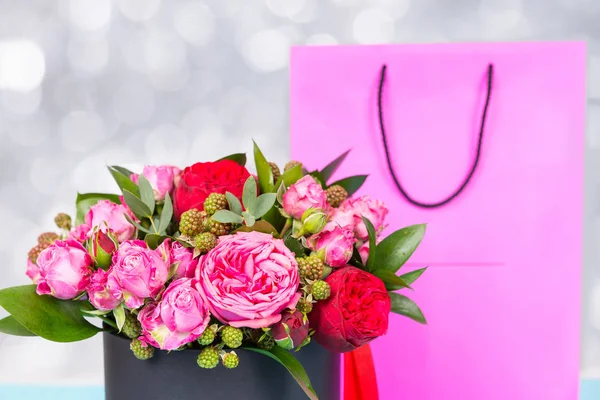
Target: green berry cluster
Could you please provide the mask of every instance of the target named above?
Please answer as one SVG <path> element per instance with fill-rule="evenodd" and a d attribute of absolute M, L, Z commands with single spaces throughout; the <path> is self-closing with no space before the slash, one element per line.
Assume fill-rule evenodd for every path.
<path fill-rule="evenodd" d="M 125 317 L 125 321 L 121 331 L 128 337 L 132 339 L 138 338 L 141 334 L 142 330 L 141 325 L 136 316 L 136 315 L 130 312 L 126 311 Z"/>
<path fill-rule="evenodd" d="M 326 190 L 327 201 L 331 207 L 338 208 L 344 200 L 348 197 L 348 192 L 341 186 L 337 185 L 333 185 Z"/>
<path fill-rule="evenodd" d="M 242 344 L 243 338 L 243 334 L 242 330 L 231 326 L 224 326 L 220 332 L 223 343 L 230 348 L 239 348 Z"/>
<path fill-rule="evenodd" d="M 299 257 L 296 259 L 298 264 L 299 272 L 300 277 L 312 280 L 316 280 L 321 278 L 323 274 L 324 270 L 324 262 L 316 255 L 311 255 L 306 257 Z"/>
<path fill-rule="evenodd" d="M 199 367 L 207 369 L 211 369 L 216 367 L 219 363 L 219 350 L 213 347 L 207 347 L 201 351 L 197 359 L 197 363 Z"/>
<path fill-rule="evenodd" d="M 197 209 L 191 209 L 184 212 L 181 216 L 179 224 L 179 230 L 181 234 L 186 236 L 193 237 L 199 234 L 204 230 L 206 217 L 205 213 L 200 211 Z"/>
<path fill-rule="evenodd" d="M 153 357 L 154 353 L 154 347 L 153 347 L 138 339 L 131 340 L 130 348 L 133 353 L 135 357 L 141 360 L 147 360 Z"/>
<path fill-rule="evenodd" d="M 202 253 L 206 253 L 215 247 L 218 243 L 216 235 L 210 232 L 204 232 L 199 234 L 195 236 L 194 242 L 195 248 Z"/>
<path fill-rule="evenodd" d="M 207 198 L 204 203 L 204 211 L 210 216 L 214 215 L 217 211 L 227 209 L 228 207 L 228 202 L 225 194 L 217 193 L 211 193 Z"/>

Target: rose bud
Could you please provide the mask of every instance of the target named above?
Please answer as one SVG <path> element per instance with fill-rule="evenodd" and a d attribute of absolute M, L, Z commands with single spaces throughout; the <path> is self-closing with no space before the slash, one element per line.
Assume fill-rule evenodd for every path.
<path fill-rule="evenodd" d="M 142 174 L 148 181 L 153 189 L 154 195 L 156 201 L 161 201 L 165 199 L 167 193 L 171 194 L 175 185 L 175 178 L 181 173 L 180 169 L 174 166 L 166 165 L 157 166 L 147 165 L 143 169 Z M 130 178 L 134 183 L 138 184 L 139 180 L 139 174 L 133 174 Z"/>
<path fill-rule="evenodd" d="M 383 281 L 371 274 L 354 267 L 348 266 L 335 271 L 324 281 L 329 284 L 331 292 L 328 299 L 316 302 L 309 316 L 311 326 L 315 331 L 314 337 L 317 342 L 327 349 L 337 352 L 346 352 L 354 350 L 387 332 L 389 314 L 391 310 L 391 302 Z"/>
<path fill-rule="evenodd" d="M 271 332 L 273 337 L 278 345 L 286 350 L 290 350 L 299 346 L 302 345 L 307 338 L 309 333 L 309 321 L 305 314 L 297 310 L 295 311 L 285 311 L 282 315 L 282 320 L 273 326 Z"/>
<path fill-rule="evenodd" d="M 97 267 L 106 270 L 111 264 L 112 255 L 115 251 L 117 247 L 115 240 L 111 236 L 97 229 L 92 235 L 91 239 L 88 244 L 88 252 L 92 257 Z"/>
<path fill-rule="evenodd" d="M 89 283 L 92 270 L 93 260 L 81 244 L 73 240 L 61 241 L 59 240 L 41 252 L 37 259 L 37 263 L 39 268 L 39 275 L 37 278 L 37 293 L 41 295 L 46 294 L 50 294 L 55 297 L 63 300 L 72 299 L 76 297 L 86 289 Z"/>
<path fill-rule="evenodd" d="M 211 193 L 217 193 L 224 194 L 228 191 L 241 200 L 244 184 L 250 175 L 246 168 L 231 160 L 221 160 L 214 162 L 197 163 L 184 169 L 173 195 L 174 211 L 176 220 L 180 219 L 182 213 L 191 209 L 203 210 L 205 201 Z"/>
<path fill-rule="evenodd" d="M 308 240 L 308 244 L 310 249 L 317 252 L 326 264 L 332 267 L 340 267 L 346 265 L 352 256 L 356 240 L 353 232 L 339 227 L 334 227 L 327 229 L 316 235 L 311 236 Z"/>
<path fill-rule="evenodd" d="M 327 205 L 327 201 L 326 194 L 321 185 L 317 183 L 313 177 L 308 174 L 289 187 L 283 196 L 283 206 L 285 213 L 295 219 L 301 219 L 304 213 L 311 208 L 324 209 Z"/>
<path fill-rule="evenodd" d="M 113 232 L 119 242 L 122 242 L 131 238 L 135 231 L 135 227 L 126 220 L 125 213 L 132 218 L 134 217 L 129 208 L 121 204 L 115 204 L 108 200 L 100 200 L 95 205 L 91 206 L 85 218 L 85 222 L 90 228 L 88 235 L 90 238 L 96 227 L 100 230 L 105 233 L 109 230 Z"/>
<path fill-rule="evenodd" d="M 311 234 L 315 234 L 321 232 L 325 226 L 327 222 L 327 216 L 321 209 L 311 208 L 303 213 L 301 220 L 303 224 L 304 231 Z"/>

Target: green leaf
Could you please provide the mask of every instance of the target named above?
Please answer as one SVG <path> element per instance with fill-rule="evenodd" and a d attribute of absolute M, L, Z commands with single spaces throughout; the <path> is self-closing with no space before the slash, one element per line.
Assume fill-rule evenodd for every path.
<path fill-rule="evenodd" d="M 424 235 L 426 226 L 425 224 L 419 224 L 406 227 L 392 233 L 377 245 L 377 252 L 375 256 L 375 265 L 377 270 L 384 269 L 396 273 L 406 262 L 414 252 L 420 243 Z"/>
<path fill-rule="evenodd" d="M 333 183 L 328 186 L 338 185 L 342 187 L 347 191 L 349 196 L 355 193 L 364 183 L 369 175 L 356 175 L 358 176 L 353 176 L 342 179 Z"/>
<path fill-rule="evenodd" d="M 247 208 L 250 213 L 257 219 L 261 217 L 267 213 L 271 209 L 275 203 L 277 195 L 276 193 L 265 193 L 254 199 L 250 202 Z"/>
<path fill-rule="evenodd" d="M 232 212 L 228 210 L 218 210 L 212 217 L 212 219 L 218 222 L 225 223 L 231 223 L 240 224 L 243 222 L 243 218 L 239 215 Z"/>
<path fill-rule="evenodd" d="M 427 268 L 427 267 L 424 268 L 412 271 L 408 273 L 401 275 L 400 274 L 400 278 L 404 280 L 407 284 L 411 285 L 413 283 L 424 273 Z"/>
<path fill-rule="evenodd" d="M 280 212 L 280 209 L 276 207 L 272 207 L 262 218 L 262 220 L 267 221 L 279 231 L 283 228 L 284 224 L 285 224 L 286 218 L 283 217 Z"/>
<path fill-rule="evenodd" d="M 165 234 L 168 227 L 172 219 L 173 215 L 173 206 L 171 198 L 168 192 L 165 197 L 163 208 L 160 217 L 159 225 L 158 229 L 160 234 Z"/>
<path fill-rule="evenodd" d="M 129 177 L 134 174 L 133 172 L 128 169 L 118 166 L 112 166 L 109 168 L 112 168 L 124 175 L 128 177 Z"/>
<path fill-rule="evenodd" d="M 394 273 L 390 271 L 384 270 L 375 270 L 374 275 L 381 279 L 384 283 L 386 288 L 388 291 L 393 290 L 397 290 L 403 288 L 407 288 L 412 289 L 408 283 L 404 281 L 401 277 L 399 277 Z"/>
<path fill-rule="evenodd" d="M 377 250 L 376 234 L 375 229 L 372 223 L 367 219 L 363 215 L 362 220 L 366 227 L 368 233 L 369 243 L 369 252 L 366 266 L 368 271 L 373 271 L 374 269 L 375 257 Z"/>
<path fill-rule="evenodd" d="M 276 187 L 279 188 L 281 182 L 285 183 L 286 188 L 295 183 L 303 177 L 302 165 L 298 164 L 293 167 L 287 171 L 284 172 L 278 180 Z"/>
<path fill-rule="evenodd" d="M 86 321 L 81 314 L 77 302 L 60 300 L 48 295 L 37 295 L 35 285 L 24 285 L 0 290 L 0 305 L 10 314 L 25 328 L 31 332 L 50 341 L 61 342 L 70 342 L 83 340 L 93 336 L 101 330 Z"/>
<path fill-rule="evenodd" d="M 403 295 L 393 292 L 389 292 L 390 297 L 391 301 L 391 311 L 398 314 L 405 316 L 423 324 L 427 323 L 425 318 L 422 312 L 415 302 Z"/>
<path fill-rule="evenodd" d="M 255 222 L 255 224 L 251 226 L 243 226 L 237 229 L 236 232 L 247 232 L 256 231 L 258 232 L 272 234 L 275 238 L 279 237 L 278 231 L 268 222 L 264 220 L 260 220 Z"/>
<path fill-rule="evenodd" d="M 265 355 L 273 359 L 285 367 L 295 379 L 300 386 L 304 391 L 310 400 L 319 400 L 312 386 L 309 378 L 301 363 L 288 351 L 275 345 L 270 351 L 248 347 L 244 348 L 244 349 Z"/>
<path fill-rule="evenodd" d="M 28 330 L 22 325 L 12 316 L 8 316 L 0 320 L 0 333 L 3 333 L 14 336 L 38 336 Z"/>
<path fill-rule="evenodd" d="M 137 217 L 141 219 L 146 218 L 151 218 L 152 215 L 149 208 L 141 200 L 128 190 L 124 190 L 123 193 L 124 200 L 131 210 Z"/>
<path fill-rule="evenodd" d="M 226 192 L 226 196 L 229 206 L 230 210 L 234 213 L 240 215 L 242 211 L 242 206 L 240 201 L 236 196 L 229 192 Z"/>
<path fill-rule="evenodd" d="M 140 194 L 142 202 L 147 206 L 150 211 L 150 215 L 154 214 L 155 205 L 154 190 L 149 182 L 144 176 L 140 174 L 138 180 L 139 178 L 139 184 Z"/>
<path fill-rule="evenodd" d="M 160 235 L 158 234 L 151 233 L 146 235 L 144 239 L 146 243 L 150 249 L 155 250 L 166 238 L 167 240 L 167 236 Z"/>
<path fill-rule="evenodd" d="M 85 217 L 91 207 L 101 200 L 108 200 L 116 204 L 120 204 L 120 200 L 119 196 L 114 194 L 96 193 L 88 193 L 82 194 L 78 193 L 76 200 L 76 225 L 79 225 L 85 222 Z"/>
<path fill-rule="evenodd" d="M 353 252 L 351 259 L 349 263 L 352 265 L 356 266 L 358 268 L 366 271 L 367 269 L 365 265 L 363 264 L 362 259 L 359 252 L 358 253 L 358 248 L 354 245 Z"/>
<path fill-rule="evenodd" d="M 124 213 L 124 215 L 127 221 L 133 225 L 139 230 L 146 233 L 151 233 L 151 231 L 146 228 L 142 226 L 131 218 L 130 216 Z"/>
<path fill-rule="evenodd" d="M 128 190 L 136 196 L 140 196 L 140 190 L 138 186 L 130 179 L 130 175 L 131 174 L 127 175 L 123 172 L 131 172 L 122 168 L 113 166 L 109 166 L 108 168 L 115 181 L 119 187 L 123 191 Z"/>
<path fill-rule="evenodd" d="M 254 216 L 250 213 L 246 211 L 245 211 L 241 213 L 246 226 L 251 227 L 255 224 L 256 220 Z"/>
<path fill-rule="evenodd" d="M 270 166 L 260 149 L 254 141 L 254 156 L 259 185 L 261 193 L 266 193 L 273 192 L 274 190 L 273 174 Z"/>
<path fill-rule="evenodd" d="M 326 181 L 330 179 L 331 177 L 336 171 L 347 156 L 349 154 L 350 150 L 348 150 L 342 154 L 330 163 L 320 171 L 321 174 L 325 180 Z"/>
<path fill-rule="evenodd" d="M 297 255 L 295 256 L 301 257 L 305 256 L 305 249 L 302 245 L 298 240 L 294 238 L 293 238 L 289 233 L 284 236 L 284 243 L 288 249 L 289 249 Z"/>
<path fill-rule="evenodd" d="M 125 318 L 126 320 L 125 314 L 125 310 L 122 302 L 113 311 L 113 312 L 119 333 L 122 329 L 125 323 Z"/>
<path fill-rule="evenodd" d="M 248 209 L 253 201 L 257 198 L 257 187 L 255 178 L 251 175 L 245 182 L 243 190 L 242 201 L 246 209 Z"/>
<path fill-rule="evenodd" d="M 245 167 L 247 160 L 247 158 L 245 153 L 235 153 L 222 158 L 216 161 L 226 160 L 230 160 L 234 161 L 240 165 Z"/>

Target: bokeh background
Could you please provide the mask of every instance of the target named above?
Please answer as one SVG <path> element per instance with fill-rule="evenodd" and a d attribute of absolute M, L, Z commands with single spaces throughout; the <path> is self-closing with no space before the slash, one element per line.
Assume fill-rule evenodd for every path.
<path fill-rule="evenodd" d="M 29 283 L 24 275 L 26 255 L 41 231 L 53 229 L 52 219 L 58 211 L 74 212 L 75 191 L 117 191 L 104 166 L 115 163 L 137 169 L 144 163 L 170 163 L 184 166 L 191 163 L 249 149 L 253 137 L 274 162 L 284 163 L 289 155 L 288 122 L 288 52 L 291 45 L 311 45 L 470 41 L 557 40 L 586 40 L 589 54 L 588 127 L 587 133 L 584 292 L 581 364 L 583 377 L 600 377 L 600 157 L 600 2 L 594 0 L 139 0 L 0 0 L 0 223 L 0 287 Z M 79 385 L 103 384 L 101 337 L 81 343 L 62 345 L 38 340 L 0 336 L 0 383 L 38 383 Z M 576 273 L 578 266 L 565 266 L 565 273 Z"/>

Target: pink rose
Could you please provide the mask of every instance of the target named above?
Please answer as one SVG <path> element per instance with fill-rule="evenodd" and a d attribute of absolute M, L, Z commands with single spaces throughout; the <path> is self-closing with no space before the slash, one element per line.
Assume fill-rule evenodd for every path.
<path fill-rule="evenodd" d="M 340 267 L 346 265 L 352 256 L 356 240 L 353 232 L 339 227 L 334 227 L 329 230 L 325 230 L 320 233 L 309 238 L 308 242 L 309 246 L 313 251 L 324 252 L 324 260 L 326 264 L 332 267 Z"/>
<path fill-rule="evenodd" d="M 131 211 L 123 205 L 113 203 L 108 200 L 101 200 L 90 208 L 85 218 L 85 222 L 91 229 L 87 236 L 90 237 L 95 227 L 105 233 L 109 230 L 113 232 L 119 242 L 122 242 L 131 238 L 135 231 L 135 227 L 129 223 L 125 217 L 125 214 L 132 216 Z"/>
<path fill-rule="evenodd" d="M 148 248 L 145 242 L 138 240 L 131 240 L 121 244 L 118 250 L 113 257 L 113 264 L 110 271 L 107 284 L 110 291 L 115 297 L 122 296 L 127 307 L 131 309 L 136 309 L 140 307 L 146 298 L 154 298 L 160 291 L 167 280 L 169 272 L 169 266 L 158 250 L 152 250 Z"/>
<path fill-rule="evenodd" d="M 209 311 L 200 294 L 194 287 L 192 279 L 184 278 L 172 282 L 164 292 L 160 303 L 152 303 L 146 306 L 139 312 L 138 319 L 142 326 L 144 336 L 149 343 L 161 349 L 168 350 L 175 350 L 185 344 L 193 341 L 200 337 L 208 325 L 210 320 Z"/>
<path fill-rule="evenodd" d="M 91 277 L 90 283 L 87 290 L 90 303 L 98 310 L 106 311 L 115 309 L 120 304 L 122 300 L 120 293 L 113 293 L 108 289 L 107 284 L 109 273 L 99 268 Z"/>
<path fill-rule="evenodd" d="M 345 230 L 354 231 L 356 223 L 355 219 L 355 215 L 352 209 L 345 210 L 340 208 L 336 208 L 331 211 L 330 215 L 330 219 L 326 226 L 325 226 L 324 230 L 330 230 L 339 227 Z"/>
<path fill-rule="evenodd" d="M 283 195 L 283 207 L 285 212 L 292 217 L 296 219 L 301 219 L 305 211 L 311 208 L 315 208 L 322 209 L 326 207 L 327 203 L 326 192 L 322 189 L 321 185 L 316 182 L 312 176 L 306 175 L 290 187 L 287 192 Z"/>
<path fill-rule="evenodd" d="M 361 240 L 366 240 L 368 237 L 368 233 L 365 225 L 361 217 L 367 218 L 373 225 L 377 233 L 380 233 L 385 227 L 385 219 L 388 213 L 388 209 L 382 201 L 374 199 L 367 195 L 354 199 L 346 199 L 340 206 L 341 211 L 346 212 L 351 211 L 354 215 L 355 228 L 354 229 L 356 237 Z"/>
<path fill-rule="evenodd" d="M 89 282 L 92 271 L 93 260 L 81 244 L 73 240 L 62 241 L 58 240 L 41 252 L 37 260 L 39 271 L 39 276 L 37 282 L 37 293 L 41 295 L 46 294 L 50 294 L 57 298 L 65 300 L 75 298 L 85 290 Z"/>
<path fill-rule="evenodd" d="M 183 277 L 192 278 L 195 276 L 198 263 L 198 260 L 193 258 L 193 253 L 192 249 L 187 248 L 177 241 L 173 241 L 171 244 L 171 264 L 179 263 L 176 270 L 175 275 L 177 277 Z"/>
<path fill-rule="evenodd" d="M 34 284 L 36 284 L 38 280 L 40 275 L 38 266 L 34 263 L 28 258 L 27 260 L 27 264 L 26 275 L 32 280 Z"/>
<path fill-rule="evenodd" d="M 143 169 L 142 174 L 149 182 L 154 191 L 155 200 L 160 201 L 164 200 L 167 193 L 171 194 L 174 188 L 175 179 L 180 176 L 181 170 L 174 166 L 165 165 L 157 166 L 146 165 Z M 134 174 L 129 178 L 137 184 L 139 181 L 139 174 Z"/>
<path fill-rule="evenodd" d="M 82 224 L 73 228 L 69 233 L 68 238 L 82 243 L 86 241 L 88 237 L 88 233 L 90 232 L 90 226 L 86 224 Z"/>
<path fill-rule="evenodd" d="M 287 308 L 294 308 L 300 296 L 298 292 L 299 283 L 298 266 L 293 254 L 285 245 L 282 240 L 275 239 L 270 235 L 254 231 L 252 232 L 240 232 L 234 235 L 221 236 L 218 245 L 200 259 L 198 270 L 198 289 L 208 304 L 212 314 L 222 322 L 237 327 L 261 328 L 269 326 L 280 321 L 282 311 Z"/>

